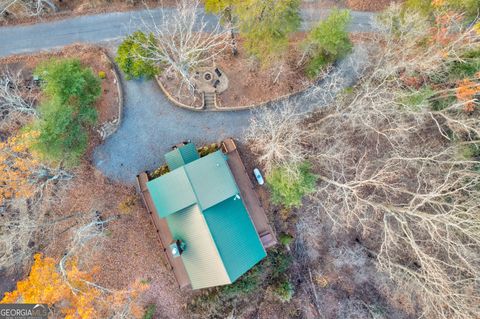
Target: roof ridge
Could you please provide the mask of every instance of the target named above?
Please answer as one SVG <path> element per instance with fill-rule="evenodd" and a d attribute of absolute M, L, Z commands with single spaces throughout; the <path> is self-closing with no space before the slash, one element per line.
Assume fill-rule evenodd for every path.
<path fill-rule="evenodd" d="M 188 180 L 190 188 L 191 188 L 194 195 L 196 199 L 196 203 L 200 210 L 203 215 L 203 208 L 201 207 L 197 192 L 196 191 L 193 184 L 189 174 L 186 168 L 185 168 L 189 163 L 182 166 L 180 167 L 183 169 L 186 176 Z"/>

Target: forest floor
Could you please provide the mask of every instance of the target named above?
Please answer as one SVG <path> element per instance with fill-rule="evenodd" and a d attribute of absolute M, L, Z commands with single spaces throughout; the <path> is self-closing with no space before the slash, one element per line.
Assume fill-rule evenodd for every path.
<path fill-rule="evenodd" d="M 39 85 L 34 84 L 33 79 L 33 73 L 35 68 L 43 62 L 47 62 L 53 59 L 67 58 L 72 59 L 79 59 L 83 65 L 88 66 L 92 69 L 94 74 L 97 75 L 101 72 L 105 72 L 105 78 L 101 82 L 102 91 L 100 99 L 96 102 L 96 106 L 98 114 L 98 126 L 106 122 L 114 120 L 119 116 L 118 112 L 119 94 L 116 83 L 114 82 L 113 67 L 110 61 L 106 55 L 106 51 L 100 47 L 87 45 L 81 45 L 77 44 L 68 46 L 60 50 L 33 54 L 15 55 L 0 59 L 0 71 L 7 70 L 16 74 L 20 72 L 26 86 L 30 87 L 32 91 L 29 93 L 37 96 L 37 102 L 41 102 L 42 98 Z M 18 122 L 17 125 L 21 125 L 26 123 Z M 0 132 L 3 130 L 0 125 Z"/>

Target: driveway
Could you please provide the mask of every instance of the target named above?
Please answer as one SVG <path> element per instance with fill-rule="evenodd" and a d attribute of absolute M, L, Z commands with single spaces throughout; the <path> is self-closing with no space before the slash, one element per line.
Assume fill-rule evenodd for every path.
<path fill-rule="evenodd" d="M 148 24 L 152 23 L 152 18 L 156 20 L 169 15 L 175 8 L 157 8 L 150 11 L 146 10 L 123 12 L 118 12 L 76 17 L 45 23 L 39 23 L 30 25 L 7 27 L 0 27 L 0 56 L 5 56 L 20 53 L 33 52 L 60 47 L 77 42 L 90 43 L 97 43 L 119 39 L 139 28 L 143 28 L 142 20 Z M 362 32 L 371 30 L 373 13 L 351 11 L 352 19 L 349 27 L 350 31 Z M 328 15 L 329 10 L 323 9 L 303 9 L 301 13 L 304 22 L 301 28 L 308 29 L 314 23 Z M 213 23 L 217 21 L 217 16 L 209 15 L 200 10 L 199 15 L 204 17 L 205 21 Z"/>
<path fill-rule="evenodd" d="M 227 137 L 240 137 L 247 126 L 252 115 L 250 111 L 218 112 L 207 112 L 201 113 L 190 111 L 173 106 L 165 98 L 153 81 L 123 80 L 125 99 L 124 112 L 122 124 L 118 131 L 95 150 L 93 158 L 94 165 L 108 177 L 124 183 L 133 184 L 136 175 L 140 172 L 156 168 L 163 163 L 163 155 L 170 149 L 171 145 L 183 140 L 189 139 L 198 144 L 220 140 Z M 83 16 L 53 22 L 21 26 L 0 28 L 0 56 L 51 49 L 77 42 L 102 43 L 114 51 L 120 39 L 140 26 L 142 19 L 147 21 L 167 15 L 174 9 L 168 8 L 159 8 L 149 11 L 145 10 L 139 11 Z M 325 105 L 331 101 L 339 91 L 355 82 L 367 59 L 366 48 L 357 46 L 353 53 L 337 65 L 334 72 L 323 81 L 305 92 L 290 99 L 305 112 Z M 352 19 L 349 29 L 356 32 L 372 31 L 373 27 L 371 23 L 374 13 L 352 12 Z M 301 11 L 304 21 L 302 28 L 307 29 L 314 23 L 328 15 L 328 10 L 305 10 Z M 198 14 L 203 15 L 206 20 L 212 22 L 216 21 L 216 16 L 206 15 L 200 10 Z M 275 107 L 283 103 L 277 103 L 267 107 Z M 334 83 L 332 79 L 341 80 Z"/>
<path fill-rule="evenodd" d="M 154 81 L 142 81 L 136 80 L 128 81 L 124 79 L 123 84 L 125 96 L 124 115 L 121 127 L 101 145 L 97 147 L 94 153 L 94 165 L 109 178 L 129 184 L 134 184 L 135 176 L 141 172 L 157 168 L 164 163 L 163 155 L 170 150 L 172 145 L 184 140 L 190 139 L 198 145 L 221 140 L 227 137 L 240 138 L 249 124 L 249 120 L 252 115 L 251 111 L 213 112 L 199 112 L 191 111 L 174 106 L 168 101 L 160 91 Z M 367 60 L 367 49 L 362 46 L 357 46 L 352 54 L 340 62 L 326 78 L 315 86 L 306 91 L 291 98 L 292 102 L 299 107 L 298 112 L 308 112 L 325 105 L 332 101 L 341 90 L 355 83 L 362 71 Z M 280 102 L 267 107 L 281 107 L 284 102 Z"/>

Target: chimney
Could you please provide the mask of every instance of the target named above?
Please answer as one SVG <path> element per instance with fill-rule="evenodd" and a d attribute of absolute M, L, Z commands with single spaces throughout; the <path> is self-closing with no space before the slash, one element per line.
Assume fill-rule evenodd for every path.
<path fill-rule="evenodd" d="M 174 258 L 180 257 L 181 255 L 185 250 L 186 246 L 184 242 L 180 240 L 177 240 L 175 241 L 169 245 L 170 251 Z"/>

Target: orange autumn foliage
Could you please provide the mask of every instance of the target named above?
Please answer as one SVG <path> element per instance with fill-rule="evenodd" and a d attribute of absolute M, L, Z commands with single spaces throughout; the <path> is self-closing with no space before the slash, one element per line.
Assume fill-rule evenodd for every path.
<path fill-rule="evenodd" d="M 68 288 L 64 283 L 60 275 L 55 271 L 55 261 L 51 258 L 41 258 L 41 254 L 36 254 L 34 257 L 34 263 L 32 267 L 28 278 L 17 283 L 17 290 L 10 292 L 6 292 L 0 303 L 16 303 L 20 302 L 25 303 L 45 303 L 51 305 L 58 302 L 63 299 L 70 293 Z"/>
<path fill-rule="evenodd" d="M 456 32 L 451 30 L 452 22 L 455 21 L 459 22 L 461 16 L 451 13 L 447 12 L 436 16 L 435 19 L 434 27 L 432 27 L 430 31 L 431 35 L 431 44 L 434 44 L 442 46 L 446 46 L 456 39 Z"/>
<path fill-rule="evenodd" d="M 468 79 L 463 79 L 465 80 L 459 81 L 456 91 L 456 96 L 459 101 L 465 103 L 464 111 L 468 112 L 473 112 L 476 104 L 475 100 L 475 96 L 480 93 L 480 84 L 472 81 Z"/>
<path fill-rule="evenodd" d="M 28 141 L 35 136 L 36 132 L 26 132 L 10 138 L 3 142 L 0 142 L 0 205 L 5 200 L 16 198 L 23 198 L 30 197 L 33 193 L 33 186 L 31 182 L 31 178 L 35 173 L 40 163 L 29 151 Z"/>
<path fill-rule="evenodd" d="M 48 257 L 42 258 L 41 254 L 34 255 L 34 263 L 31 269 L 29 276 L 24 280 L 17 282 L 17 288 L 15 291 L 6 293 L 0 303 L 45 303 L 51 306 L 57 307 L 62 313 L 65 319 L 89 319 L 109 317 L 113 310 L 123 307 L 128 302 L 136 299 L 142 291 L 146 289 L 146 285 L 136 282 L 130 290 L 124 291 L 114 291 L 106 295 L 104 291 L 97 286 L 90 284 L 92 280 L 93 271 L 88 273 L 78 269 L 76 261 L 73 261 L 68 264 L 66 271 L 66 278 L 63 278 L 56 268 L 56 264 L 54 259 Z M 137 318 L 141 317 L 143 312 L 141 307 L 134 302 L 130 306 L 130 312 L 133 317 Z"/>

